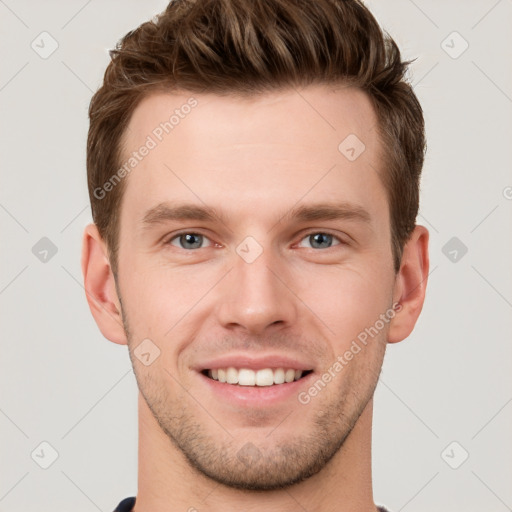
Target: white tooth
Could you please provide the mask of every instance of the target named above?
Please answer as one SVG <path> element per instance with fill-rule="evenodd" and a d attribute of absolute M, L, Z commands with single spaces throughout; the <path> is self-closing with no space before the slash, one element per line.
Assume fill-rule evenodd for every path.
<path fill-rule="evenodd" d="M 283 368 L 279 368 L 274 371 L 274 383 L 277 384 L 281 384 L 285 382 L 285 373 Z"/>
<path fill-rule="evenodd" d="M 256 376 L 256 385 L 259 386 L 269 386 L 273 385 L 274 381 L 274 378 L 272 369 L 268 368 L 266 369 L 262 369 L 257 371 Z"/>
<path fill-rule="evenodd" d="M 245 386 L 269 386 L 276 384 L 290 383 L 301 378 L 303 371 L 301 370 L 279 368 L 275 370 L 268 368 L 255 371 L 250 369 L 243 368 L 239 370 L 234 367 L 227 367 L 229 368 L 208 370 L 208 375 L 213 379 L 217 380 L 222 383 L 226 383 L 235 385 L 237 384 Z"/>
<path fill-rule="evenodd" d="M 240 369 L 238 373 L 238 383 L 239 385 L 250 386 L 254 386 L 255 384 L 256 379 L 256 375 L 254 371 L 250 369 Z"/>
<path fill-rule="evenodd" d="M 295 370 L 293 369 L 287 369 L 285 373 L 285 382 L 288 383 L 293 382 L 295 377 Z"/>
<path fill-rule="evenodd" d="M 226 371 L 226 382 L 230 384 L 237 384 L 238 382 L 238 370 L 233 367 L 228 367 Z"/>

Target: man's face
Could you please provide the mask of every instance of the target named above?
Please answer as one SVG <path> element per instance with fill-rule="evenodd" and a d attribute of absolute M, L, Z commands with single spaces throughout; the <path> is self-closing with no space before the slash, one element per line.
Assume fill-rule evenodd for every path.
<path fill-rule="evenodd" d="M 387 197 L 379 175 L 382 171 L 376 117 L 367 96 L 357 89 L 314 86 L 301 91 L 289 90 L 248 99 L 201 94 L 155 94 L 145 99 L 135 110 L 126 135 L 126 157 L 152 137 L 158 143 L 128 176 L 121 210 L 118 285 L 132 362 L 140 391 L 162 430 L 200 472 L 222 483 L 240 488 L 267 489 L 289 484 L 319 472 L 337 452 L 371 398 L 380 372 L 389 327 L 387 323 L 341 365 L 333 367 L 366 329 L 375 325 L 392 308 L 394 278 Z M 156 139 L 154 130 L 192 96 L 198 101 L 161 140 Z M 145 347 L 160 356 L 147 366 L 133 352 L 147 338 Z M 249 386 L 252 378 L 263 384 L 295 375 L 290 370 L 302 370 L 304 376 L 291 382 Z M 330 382 L 309 391 L 331 367 Z M 228 380 L 240 378 L 244 385 L 222 382 L 226 368 Z"/>

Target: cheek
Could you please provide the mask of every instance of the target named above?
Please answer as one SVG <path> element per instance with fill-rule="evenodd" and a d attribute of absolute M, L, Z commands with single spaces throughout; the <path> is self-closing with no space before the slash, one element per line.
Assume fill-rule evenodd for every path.
<path fill-rule="evenodd" d="M 216 275 L 214 270 L 205 268 L 201 271 L 196 270 L 192 271 L 190 267 L 174 268 L 161 262 L 149 265 L 147 261 L 136 258 L 127 258 L 123 269 L 122 284 L 123 307 L 129 320 L 129 325 L 134 335 L 165 341 L 176 335 L 201 308 L 196 306 L 215 281 Z"/>
<path fill-rule="evenodd" d="M 123 310 L 128 320 L 131 334 L 137 337 L 159 338 L 171 327 L 170 323 L 172 319 L 165 310 L 172 310 L 173 304 L 168 301 L 172 297 L 169 286 L 165 283 L 161 275 L 158 280 L 156 273 L 145 270 L 141 270 L 127 258 L 124 269 L 120 269 L 121 292 L 123 303 Z"/>
<path fill-rule="evenodd" d="M 191 307 L 185 298 L 183 293 L 176 293 L 176 289 L 180 288 L 179 283 L 173 282 L 162 272 L 147 271 L 135 271 L 125 277 L 125 285 L 122 290 L 123 296 L 123 308 L 130 331 L 130 350 L 137 360 L 144 353 L 149 353 L 153 361 L 147 366 L 135 360 L 133 365 L 137 367 L 137 374 L 147 390 L 154 389 L 161 389 L 174 388 L 175 383 L 172 377 L 166 373 L 166 369 L 174 374 L 175 363 L 180 346 L 175 341 L 183 336 L 184 319 Z"/>
<path fill-rule="evenodd" d="M 391 286 L 383 278 L 379 279 L 377 273 L 359 272 L 354 269 L 343 268 L 328 272 L 318 272 L 298 291 L 298 295 L 324 326 L 327 338 L 332 339 L 334 351 L 339 352 L 368 327 L 374 325 L 381 315 L 387 311 L 390 306 Z"/>

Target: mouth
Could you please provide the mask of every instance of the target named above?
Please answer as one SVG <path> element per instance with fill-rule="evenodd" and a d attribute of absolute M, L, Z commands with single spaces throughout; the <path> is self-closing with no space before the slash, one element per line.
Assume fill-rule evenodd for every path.
<path fill-rule="evenodd" d="M 231 385 L 241 387 L 266 387 L 279 386 L 301 380 L 314 371 L 312 370 L 302 370 L 291 368 L 263 368 L 257 369 L 231 367 L 206 369 L 201 371 L 202 374 L 212 380 Z"/>

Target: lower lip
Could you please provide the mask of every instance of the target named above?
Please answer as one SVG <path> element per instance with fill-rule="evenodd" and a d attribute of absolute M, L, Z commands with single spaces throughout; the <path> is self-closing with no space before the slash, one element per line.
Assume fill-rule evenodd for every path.
<path fill-rule="evenodd" d="M 296 381 L 269 386 L 244 386 L 222 383 L 199 373 L 199 375 L 208 386 L 213 393 L 222 400 L 238 406 L 257 407 L 267 407 L 288 400 L 292 397 L 296 399 L 300 391 L 308 385 L 309 379 L 315 374 L 311 373 Z"/>

